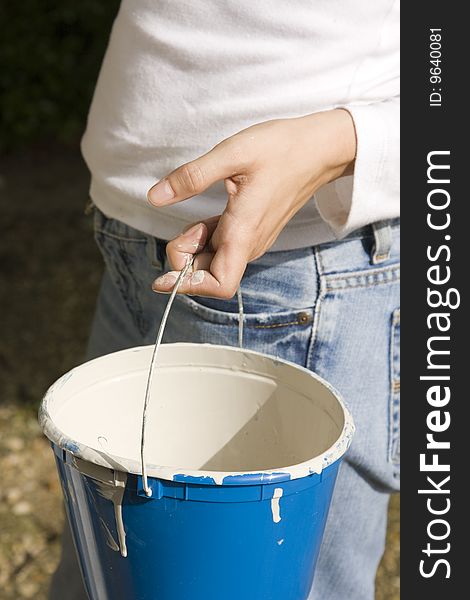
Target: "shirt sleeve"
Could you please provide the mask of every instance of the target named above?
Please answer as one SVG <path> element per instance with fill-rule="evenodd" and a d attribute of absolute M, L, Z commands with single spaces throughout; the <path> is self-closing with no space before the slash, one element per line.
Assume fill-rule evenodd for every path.
<path fill-rule="evenodd" d="M 343 177 L 321 188 L 315 195 L 316 204 L 322 217 L 331 227 L 338 238 L 344 237 L 356 229 L 374 222 L 399 216 L 399 156 L 400 152 L 399 137 L 399 122 L 400 100 L 398 96 L 384 101 L 365 105 L 347 105 L 343 106 L 352 116 L 356 130 L 357 150 L 353 176 Z"/>

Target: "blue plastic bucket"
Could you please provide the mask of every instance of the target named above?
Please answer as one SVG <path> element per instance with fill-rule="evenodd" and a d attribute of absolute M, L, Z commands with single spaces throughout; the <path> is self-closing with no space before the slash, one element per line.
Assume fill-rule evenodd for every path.
<path fill-rule="evenodd" d="M 168 344 L 161 346 L 148 418 L 147 468 L 152 495 L 149 499 L 143 491 L 139 457 L 142 408 L 152 346 L 125 350 L 90 361 L 63 376 L 48 391 L 40 408 L 40 423 L 53 448 L 64 493 L 68 515 L 88 596 L 93 600 L 305 600 L 310 590 L 339 464 L 350 443 L 354 428 L 352 419 L 336 391 L 316 374 L 291 363 L 248 350 L 201 344 Z"/>

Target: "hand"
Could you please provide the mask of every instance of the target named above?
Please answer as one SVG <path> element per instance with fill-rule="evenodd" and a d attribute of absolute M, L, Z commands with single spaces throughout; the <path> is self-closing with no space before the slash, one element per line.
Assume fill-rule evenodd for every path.
<path fill-rule="evenodd" d="M 180 271 L 184 267 L 190 255 L 197 254 L 191 272 L 186 275 L 178 292 L 229 299 L 236 293 L 248 262 L 260 257 L 270 248 L 286 224 L 321 186 L 347 173 L 351 173 L 356 151 L 356 138 L 352 118 L 346 110 L 337 109 L 297 118 L 269 121 L 248 128 L 221 142 L 205 155 L 180 167 L 161 180 L 148 191 L 148 201 L 156 207 L 168 206 L 201 193 L 217 181 L 224 180 L 228 197 L 226 207 L 222 214 L 192 225 L 167 245 L 167 254 L 173 270 L 154 281 L 153 289 L 158 292 L 170 292 Z"/>

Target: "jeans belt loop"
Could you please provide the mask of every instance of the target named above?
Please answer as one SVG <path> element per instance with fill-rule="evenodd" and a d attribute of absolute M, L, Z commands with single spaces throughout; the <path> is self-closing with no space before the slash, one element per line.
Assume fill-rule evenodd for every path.
<path fill-rule="evenodd" d="M 392 243 L 392 232 L 389 220 L 378 222 L 372 224 L 372 228 L 374 237 L 374 243 L 372 249 L 372 264 L 379 264 L 389 259 Z"/>

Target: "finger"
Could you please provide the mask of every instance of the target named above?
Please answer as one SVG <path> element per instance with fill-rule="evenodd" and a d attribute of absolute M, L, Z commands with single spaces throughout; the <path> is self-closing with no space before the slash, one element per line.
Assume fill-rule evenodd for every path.
<path fill-rule="evenodd" d="M 201 193 L 216 182 L 235 175 L 241 167 L 240 153 L 232 148 L 233 142 L 226 140 L 204 155 L 180 167 L 162 179 L 149 190 L 147 196 L 149 202 L 156 207 L 167 206 Z"/>
<path fill-rule="evenodd" d="M 198 269 L 185 276 L 178 289 L 177 294 L 186 294 L 225 299 L 229 299 L 235 294 L 241 280 L 241 276 L 233 285 L 233 287 L 228 288 L 226 284 L 224 287 L 208 269 Z M 153 284 L 152 288 L 155 292 L 164 293 L 171 293 L 181 271 L 170 271 L 156 280 Z"/>
<path fill-rule="evenodd" d="M 208 259 L 205 269 L 200 268 L 193 271 L 185 276 L 178 289 L 178 294 L 186 294 L 206 296 L 217 295 L 212 293 L 214 289 L 217 290 L 220 286 L 209 270 L 211 260 L 213 256 L 212 254 Z M 156 292 L 163 293 L 170 293 L 173 289 L 176 282 L 180 274 L 180 271 L 171 271 L 156 279 L 151 288 Z"/>
<path fill-rule="evenodd" d="M 235 247 L 231 248 L 224 245 L 214 254 L 206 253 L 197 256 L 195 262 L 200 258 L 199 264 L 195 265 L 196 269 L 185 277 L 178 290 L 179 293 L 210 297 L 222 299 L 229 299 L 234 296 L 240 284 L 247 263 L 240 255 Z M 157 280 L 154 285 L 154 290 L 168 292 L 172 290 L 179 274 L 177 270 L 163 276 L 163 281 Z"/>
<path fill-rule="evenodd" d="M 244 198 L 240 196 L 236 197 L 232 195 L 229 199 L 227 206 L 223 213 L 211 238 L 212 245 L 215 250 L 215 254 L 211 264 L 210 271 L 218 285 L 216 289 L 211 289 L 211 295 L 223 299 L 229 299 L 233 297 L 239 286 L 254 247 L 256 247 L 260 233 L 259 228 L 254 226 L 246 217 L 249 213 L 251 201 L 249 197 Z"/>
<path fill-rule="evenodd" d="M 245 254 L 241 253 L 239 245 L 226 243 L 221 245 L 216 253 L 206 252 L 197 255 L 193 264 L 193 270 L 185 276 L 178 289 L 178 293 L 205 296 L 224 299 L 232 298 L 236 292 L 238 288 L 247 264 L 247 258 Z M 173 289 L 181 271 L 170 271 L 154 281 L 152 287 L 154 291 L 162 293 L 170 293 Z"/>
<path fill-rule="evenodd" d="M 171 266 L 175 270 L 182 270 L 187 263 L 188 258 L 192 255 L 202 251 L 216 228 L 219 216 L 205 220 L 191 226 L 176 238 L 168 243 L 166 247 L 167 256 Z"/>
<path fill-rule="evenodd" d="M 176 270 L 182 270 L 192 256 L 203 249 L 207 239 L 207 227 L 201 222 L 192 226 L 173 240 L 168 243 L 166 247 L 166 251 L 171 267 Z"/>
<path fill-rule="evenodd" d="M 204 289 L 204 294 L 223 299 L 229 299 L 233 297 L 237 291 L 246 268 L 248 262 L 248 258 L 242 246 L 237 243 L 228 242 L 219 246 L 211 263 L 210 271 L 217 285 L 214 285 L 212 281 L 208 281 L 204 287 L 199 289 Z"/>
<path fill-rule="evenodd" d="M 225 299 L 232 298 L 238 289 L 258 233 L 255 228 L 246 226 L 243 222 L 243 215 L 238 214 L 238 210 L 231 211 L 226 209 L 220 217 L 212 237 L 212 244 L 215 249 L 213 256 L 208 252 L 202 252 L 200 265 L 193 265 L 193 271 L 185 276 L 178 289 L 178 293 L 183 293 Z M 157 279 L 153 285 L 153 289 L 158 292 L 169 293 L 173 288 L 181 271 L 172 271 Z M 206 264 L 210 259 L 210 265 Z"/>

